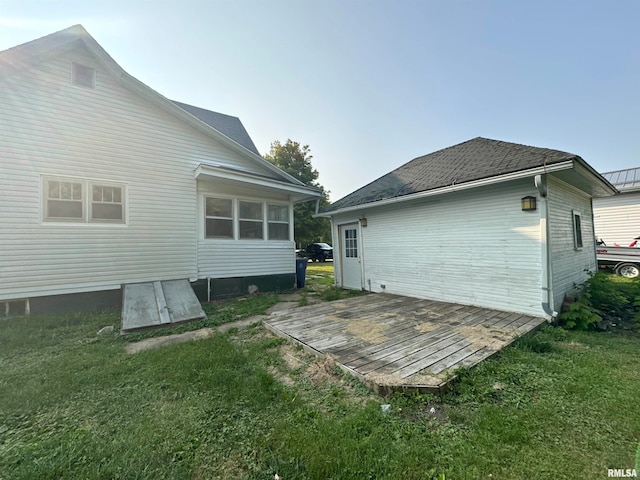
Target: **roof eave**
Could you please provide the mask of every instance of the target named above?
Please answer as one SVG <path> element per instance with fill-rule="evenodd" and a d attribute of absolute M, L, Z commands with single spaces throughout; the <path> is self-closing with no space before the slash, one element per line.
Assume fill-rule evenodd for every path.
<path fill-rule="evenodd" d="M 331 217 L 339 214 L 352 212 L 364 209 L 400 203 L 464 190 L 491 185 L 508 181 L 531 177 L 563 170 L 568 170 L 574 168 L 574 160 L 569 160 L 550 165 L 537 167 L 529 169 L 458 184 L 433 189 L 411 194 L 361 204 L 318 213 L 315 217 Z"/>
<path fill-rule="evenodd" d="M 283 192 L 291 196 L 294 203 L 298 203 L 306 201 L 314 200 L 322 196 L 322 192 L 315 188 L 304 185 L 296 185 L 256 175 L 249 172 L 237 171 L 206 164 L 199 164 L 196 168 L 194 174 L 196 179 L 205 178 L 230 180 L 253 185 L 259 187 L 269 188 Z"/>

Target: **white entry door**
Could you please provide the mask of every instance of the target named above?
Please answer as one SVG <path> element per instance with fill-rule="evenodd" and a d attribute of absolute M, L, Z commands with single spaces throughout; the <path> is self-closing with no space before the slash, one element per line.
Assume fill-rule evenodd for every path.
<path fill-rule="evenodd" d="M 361 254 L 361 250 L 358 235 L 358 226 L 355 222 L 354 224 L 341 225 L 339 228 L 341 245 L 341 259 L 342 287 L 354 289 L 362 289 Z"/>

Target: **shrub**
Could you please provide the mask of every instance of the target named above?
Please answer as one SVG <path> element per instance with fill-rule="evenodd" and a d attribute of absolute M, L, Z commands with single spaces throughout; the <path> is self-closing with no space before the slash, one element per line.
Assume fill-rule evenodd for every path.
<path fill-rule="evenodd" d="M 589 279 L 578 287 L 578 299 L 569 305 L 565 311 L 559 316 L 559 324 L 571 329 L 585 330 L 593 328 L 601 319 L 617 321 L 626 318 L 637 318 L 640 307 L 640 280 L 631 280 L 625 279 L 609 274 L 600 272 L 591 275 Z"/>

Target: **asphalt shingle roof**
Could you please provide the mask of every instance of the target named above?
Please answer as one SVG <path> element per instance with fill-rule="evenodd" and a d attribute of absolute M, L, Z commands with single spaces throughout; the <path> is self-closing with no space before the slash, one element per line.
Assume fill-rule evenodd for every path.
<path fill-rule="evenodd" d="M 176 105 L 231 139 L 243 146 L 255 154 L 260 155 L 252 140 L 243 125 L 239 118 L 203 109 L 176 101 L 171 101 Z"/>
<path fill-rule="evenodd" d="M 478 137 L 462 143 L 416 158 L 326 207 L 322 211 L 327 212 L 403 196 L 516 172 L 579 158 L 576 154 Z"/>
<path fill-rule="evenodd" d="M 629 190 L 636 190 L 640 189 L 640 167 L 603 173 L 602 176 L 619 190 L 622 192 Z"/>

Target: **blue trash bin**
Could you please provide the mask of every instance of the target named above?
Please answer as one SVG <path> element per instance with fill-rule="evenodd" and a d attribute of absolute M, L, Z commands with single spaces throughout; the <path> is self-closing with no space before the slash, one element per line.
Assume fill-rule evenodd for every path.
<path fill-rule="evenodd" d="M 304 288 L 305 284 L 306 269 L 308 264 L 308 258 L 296 258 L 296 282 L 297 288 Z"/>

